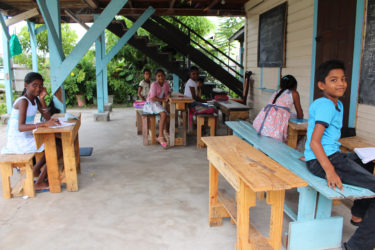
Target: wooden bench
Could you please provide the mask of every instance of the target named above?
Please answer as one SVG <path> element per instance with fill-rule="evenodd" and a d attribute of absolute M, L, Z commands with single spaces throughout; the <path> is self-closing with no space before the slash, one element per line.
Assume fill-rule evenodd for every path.
<path fill-rule="evenodd" d="M 216 124 L 217 115 L 215 114 L 197 114 L 197 147 L 199 148 L 203 148 L 205 147 L 205 143 L 201 140 L 202 132 L 202 128 L 205 124 L 205 122 L 206 120 L 209 128 L 210 126 L 210 136 L 215 136 L 215 132 L 216 128 L 215 124 Z"/>
<path fill-rule="evenodd" d="M 232 221 L 237 227 L 237 235 L 236 250 L 259 249 L 281 249 L 281 244 L 284 200 L 285 194 L 285 190 L 303 186 L 308 186 L 306 182 L 268 157 L 264 154 L 236 136 L 203 137 L 202 139 L 207 146 L 207 155 L 209 162 L 209 226 L 216 226 L 222 224 L 222 218 L 230 217 Z M 268 239 L 259 233 L 251 223 L 249 226 L 249 209 L 256 206 L 256 193 L 267 191 L 267 202 L 271 207 L 269 234 Z M 236 191 L 236 202 L 230 196 L 218 191 L 218 174 L 220 173 Z"/>
<path fill-rule="evenodd" d="M 226 101 L 215 101 L 214 104 L 219 110 L 221 110 L 222 114 L 223 124 L 226 120 L 230 121 L 239 120 L 248 120 L 249 118 L 249 113 L 250 107 L 234 101 L 233 100 L 230 100 Z M 228 127 L 228 134 L 229 134 L 233 133 L 232 132 Z"/>
<path fill-rule="evenodd" d="M 140 110 L 137 110 L 137 113 L 139 113 L 142 119 L 142 126 L 143 144 L 146 145 L 155 145 L 156 143 L 156 114 L 152 114 L 146 113 Z M 150 133 L 150 140 L 149 142 L 148 136 Z"/>
<path fill-rule="evenodd" d="M 35 197 L 35 192 L 33 180 L 33 159 L 35 155 L 34 153 L 30 154 L 0 154 L 0 168 L 1 172 L 2 182 L 3 195 L 6 200 L 12 197 L 12 190 L 10 180 L 10 178 L 13 174 L 13 168 L 19 167 L 20 169 L 22 184 L 23 195 L 30 197 Z"/>
<path fill-rule="evenodd" d="M 307 170 L 305 162 L 298 160 L 303 154 L 281 142 L 265 136 L 258 135 L 257 132 L 250 123 L 242 121 L 225 123 L 233 130 L 235 135 L 243 139 L 250 144 L 267 155 L 271 158 L 303 179 L 308 182 L 309 186 L 298 188 L 299 195 L 298 208 L 297 214 L 288 206 L 284 206 L 284 212 L 294 221 L 289 224 L 288 241 L 288 249 L 322 249 L 339 247 L 341 245 L 343 224 L 343 218 L 338 216 L 331 216 L 332 204 L 332 200 L 339 199 L 357 199 L 375 197 L 375 193 L 367 189 L 344 184 L 344 191 L 338 189 L 334 190 L 328 187 L 326 180 L 313 175 Z"/>

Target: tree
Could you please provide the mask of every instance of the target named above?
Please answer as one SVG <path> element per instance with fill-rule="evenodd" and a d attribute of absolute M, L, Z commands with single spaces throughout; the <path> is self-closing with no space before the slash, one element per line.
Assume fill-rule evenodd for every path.
<path fill-rule="evenodd" d="M 221 18 L 221 20 L 219 24 L 217 32 L 215 33 L 214 42 L 217 47 L 224 52 L 228 53 L 229 55 L 229 51 L 235 46 L 233 44 L 229 43 L 229 38 L 244 25 L 244 18 L 234 17 L 230 17 L 228 18 Z"/>

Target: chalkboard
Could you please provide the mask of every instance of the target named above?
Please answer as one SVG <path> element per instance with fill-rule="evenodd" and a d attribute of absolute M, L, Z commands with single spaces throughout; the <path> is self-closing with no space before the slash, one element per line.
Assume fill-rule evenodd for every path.
<path fill-rule="evenodd" d="M 368 0 L 368 6 L 366 28 L 365 43 L 363 52 L 361 69 L 360 82 L 359 99 L 359 103 L 371 105 L 375 106 L 375 0 Z"/>
<path fill-rule="evenodd" d="M 286 15 L 287 3 L 284 3 L 264 13 L 259 16 L 258 48 L 258 67 L 283 67 L 285 63 L 285 47 L 286 25 Z"/>

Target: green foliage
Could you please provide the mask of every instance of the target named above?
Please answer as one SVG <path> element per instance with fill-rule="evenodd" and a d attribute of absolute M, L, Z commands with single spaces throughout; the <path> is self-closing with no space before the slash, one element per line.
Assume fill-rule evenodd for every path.
<path fill-rule="evenodd" d="M 216 46 L 224 52 L 228 52 L 229 54 L 229 50 L 234 47 L 234 43 L 229 43 L 229 38 L 244 25 L 245 18 L 235 17 L 231 17 L 229 18 L 222 18 L 218 26 L 218 30 L 215 34 L 214 42 Z"/>
<path fill-rule="evenodd" d="M 2 103 L 0 103 L 0 116 L 2 114 L 6 114 L 7 113 L 7 109 L 6 104 Z"/>

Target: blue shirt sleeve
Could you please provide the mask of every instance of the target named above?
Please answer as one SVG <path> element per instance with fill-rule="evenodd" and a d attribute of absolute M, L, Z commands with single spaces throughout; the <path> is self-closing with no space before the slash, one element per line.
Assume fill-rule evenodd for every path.
<path fill-rule="evenodd" d="M 334 103 L 320 102 L 316 108 L 315 111 L 316 112 L 315 117 L 315 123 L 321 124 L 323 125 L 327 128 L 331 123 L 335 113 L 335 108 L 333 104 Z"/>

